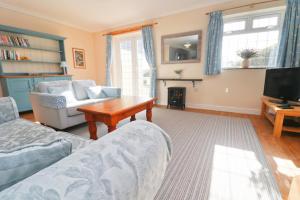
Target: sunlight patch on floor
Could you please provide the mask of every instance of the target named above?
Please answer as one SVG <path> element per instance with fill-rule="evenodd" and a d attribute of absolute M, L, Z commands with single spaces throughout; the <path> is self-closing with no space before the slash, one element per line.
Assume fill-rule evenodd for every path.
<path fill-rule="evenodd" d="M 300 168 L 297 167 L 292 160 L 285 159 L 277 157 L 273 157 L 273 159 L 275 162 L 277 166 L 277 171 L 280 173 L 290 177 L 294 177 L 298 175 L 300 175 Z"/>
<path fill-rule="evenodd" d="M 214 150 L 214 155 L 212 169 L 211 180 L 210 193 L 209 200 L 220 199 L 227 200 L 254 199 L 258 199 L 262 198 L 269 191 L 263 186 L 264 182 L 262 180 L 267 178 L 265 177 L 269 175 L 268 170 L 263 168 L 263 166 L 260 162 L 256 156 L 254 152 L 246 150 L 240 149 L 219 145 L 215 145 Z"/>

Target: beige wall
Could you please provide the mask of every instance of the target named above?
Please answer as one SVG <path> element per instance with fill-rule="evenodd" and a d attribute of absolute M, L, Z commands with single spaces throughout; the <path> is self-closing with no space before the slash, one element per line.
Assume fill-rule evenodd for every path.
<path fill-rule="evenodd" d="M 203 78 L 204 82 L 198 83 L 194 89 L 191 83 L 187 82 L 168 82 L 166 88 L 162 82 L 158 82 L 158 96 L 160 104 L 167 104 L 167 86 L 183 86 L 187 87 L 187 106 L 192 107 L 238 112 L 254 113 L 258 113 L 260 106 L 260 98 L 262 94 L 265 70 L 258 69 L 238 70 L 225 70 L 221 75 L 208 77 L 203 75 L 204 55 L 208 17 L 205 13 L 211 11 L 239 6 L 242 3 L 238 0 L 224 4 L 220 4 L 215 6 L 193 10 L 155 19 L 148 21 L 155 21 L 159 23 L 154 28 L 154 37 L 156 50 L 158 71 L 158 77 L 175 77 L 174 69 L 184 69 L 183 78 Z M 67 38 L 65 45 L 67 61 L 70 67 L 69 73 L 74 75 L 74 79 L 93 79 L 101 84 L 105 84 L 105 38 L 101 35 L 106 32 L 96 33 L 91 33 L 59 24 L 0 8 L 0 24 L 8 25 L 63 36 Z M 162 35 L 190 31 L 200 29 L 203 31 L 203 37 L 201 55 L 201 62 L 192 64 L 161 64 L 160 47 L 160 39 Z M 87 70 L 73 69 L 72 53 L 72 47 L 83 48 L 86 52 Z M 284 5 L 284 1 L 274 3 L 262 4 L 261 5 L 227 11 L 223 14 L 230 14 L 277 6 Z M 260 1 L 249 0 L 248 3 Z M 227 87 L 229 92 L 225 92 Z"/>
<path fill-rule="evenodd" d="M 252 69 L 224 70 L 221 75 L 213 76 L 203 76 L 204 55 L 205 51 L 206 35 L 208 20 L 207 12 L 227 8 L 243 5 L 239 0 L 228 3 L 181 13 L 159 18 L 155 20 L 159 24 L 154 27 L 154 36 L 156 51 L 158 71 L 158 77 L 175 77 L 174 69 L 183 69 L 183 78 L 204 78 L 203 82 L 197 84 L 194 89 L 191 82 L 167 82 L 166 88 L 162 82 L 158 82 L 158 96 L 160 104 L 167 104 L 167 87 L 172 86 L 183 86 L 187 87 L 187 107 L 203 108 L 227 111 L 251 113 L 259 113 L 260 105 L 260 97 L 262 97 L 265 72 L 263 69 Z M 201 62 L 192 64 L 161 64 L 161 35 L 197 30 L 199 29 L 203 31 L 203 38 L 201 50 Z M 97 60 L 102 72 L 104 72 L 105 41 L 101 34 L 103 33 L 98 33 L 96 39 L 98 45 L 97 49 L 99 56 Z M 280 2 L 263 4 L 256 6 L 233 10 L 224 12 L 225 15 L 265 8 L 284 5 L 284 1 Z M 250 3 L 259 1 L 247 1 Z M 228 88 L 228 93 L 224 91 Z M 103 53 L 102 56 L 99 52 Z"/>
<path fill-rule="evenodd" d="M 96 80 L 99 84 L 105 84 L 105 76 L 106 78 L 105 71 L 106 73 L 105 67 L 106 63 L 105 59 L 106 51 L 106 44 L 105 37 L 102 36 L 102 33 L 94 33 L 93 35 L 95 47 L 95 56 L 96 60 L 95 62 L 97 70 L 97 74 L 99 75 Z"/>
<path fill-rule="evenodd" d="M 92 33 L 78 29 L 55 23 L 42 19 L 23 14 L 6 9 L 0 8 L 0 24 L 12 26 L 31 30 L 53 34 L 61 36 L 66 37 L 65 44 L 66 57 L 69 67 L 69 74 L 74 75 L 72 79 L 91 79 L 98 80 L 98 70 L 96 66 L 95 53 L 94 37 Z M 86 69 L 74 69 L 73 65 L 72 50 L 73 47 L 77 48 L 81 48 L 85 50 L 86 58 Z M 2 96 L 1 91 L 0 96 Z"/>

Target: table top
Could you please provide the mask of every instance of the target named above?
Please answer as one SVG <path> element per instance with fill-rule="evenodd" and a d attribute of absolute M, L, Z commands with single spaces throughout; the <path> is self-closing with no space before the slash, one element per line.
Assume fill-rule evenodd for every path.
<path fill-rule="evenodd" d="M 78 111 L 96 114 L 115 115 L 121 113 L 123 113 L 127 111 L 135 108 L 139 106 L 142 106 L 147 104 L 152 103 L 157 99 L 155 98 L 146 97 L 128 96 L 123 96 L 120 98 L 114 99 L 90 105 L 83 106 L 78 108 Z"/>

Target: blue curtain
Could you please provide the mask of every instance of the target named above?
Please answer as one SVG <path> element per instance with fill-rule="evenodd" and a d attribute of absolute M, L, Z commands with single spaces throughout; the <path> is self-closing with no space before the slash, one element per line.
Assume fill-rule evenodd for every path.
<path fill-rule="evenodd" d="M 106 84 L 107 86 L 111 86 L 112 85 L 111 76 L 111 72 L 112 56 L 112 35 L 107 35 L 106 38 Z"/>
<path fill-rule="evenodd" d="M 150 95 L 151 97 L 155 97 L 156 95 L 156 61 L 154 48 L 153 35 L 152 26 L 147 26 L 142 28 L 142 33 L 143 43 L 145 54 L 146 59 L 150 67 L 151 73 L 151 80 Z"/>
<path fill-rule="evenodd" d="M 220 74 L 221 72 L 221 62 L 223 31 L 223 15 L 221 11 L 217 11 L 210 13 L 210 16 L 208 28 L 206 42 L 206 53 L 205 66 L 204 64 L 205 70 L 205 74 L 208 75 L 213 75 Z"/>
<path fill-rule="evenodd" d="M 300 0 L 287 0 L 287 5 L 281 36 L 280 42 L 279 44 L 277 58 L 276 67 L 282 68 L 295 67 L 300 67 Z"/>

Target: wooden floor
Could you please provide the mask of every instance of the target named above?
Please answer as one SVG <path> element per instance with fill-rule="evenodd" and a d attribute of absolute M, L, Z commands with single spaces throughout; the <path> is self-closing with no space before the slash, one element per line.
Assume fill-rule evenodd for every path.
<path fill-rule="evenodd" d="M 288 195 L 290 186 L 292 179 L 295 175 L 300 175 L 300 134 L 286 133 L 283 134 L 282 137 L 278 138 L 273 137 L 272 132 L 273 127 L 267 120 L 254 115 L 240 114 L 224 112 L 195 109 L 186 108 L 186 111 L 193 112 L 212 114 L 227 116 L 232 116 L 245 118 L 249 118 L 252 122 L 258 136 L 263 147 L 268 161 L 272 169 L 275 176 L 284 200 L 287 200 Z M 32 113 L 25 113 L 20 116 L 29 120 L 34 121 L 34 117 Z M 158 107 L 164 107 L 163 105 Z"/>

